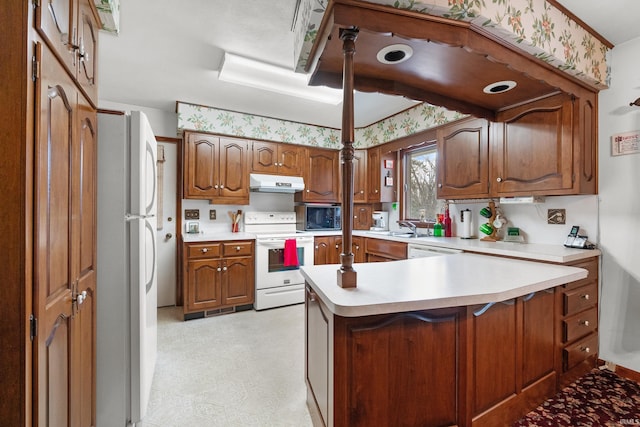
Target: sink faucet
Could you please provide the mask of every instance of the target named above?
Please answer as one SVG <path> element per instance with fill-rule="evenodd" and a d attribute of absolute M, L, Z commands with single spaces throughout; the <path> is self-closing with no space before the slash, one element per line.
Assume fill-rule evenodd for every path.
<path fill-rule="evenodd" d="M 409 221 L 404 221 L 404 220 L 398 222 L 399 226 L 409 228 L 411 231 L 413 235 L 413 237 L 416 237 L 417 235 L 417 228 L 415 224 Z"/>

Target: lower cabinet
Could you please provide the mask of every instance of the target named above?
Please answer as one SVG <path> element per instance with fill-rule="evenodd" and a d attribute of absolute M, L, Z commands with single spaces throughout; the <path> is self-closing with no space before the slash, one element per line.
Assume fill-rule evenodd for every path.
<path fill-rule="evenodd" d="M 214 242 L 184 243 L 183 251 L 185 258 L 183 264 L 184 290 L 184 301 L 183 310 L 186 318 L 191 314 L 198 313 L 244 305 L 253 304 L 255 291 L 254 278 L 254 241 L 223 241 Z"/>
<path fill-rule="evenodd" d="M 482 305 L 358 317 L 343 317 L 332 314 L 307 283 L 305 306 L 306 314 L 306 365 L 307 401 L 315 425 L 336 426 L 401 425 L 488 427 L 511 425 L 567 384 L 595 367 L 597 354 L 597 258 L 573 264 L 590 270 L 587 279 L 506 301 Z"/>
<path fill-rule="evenodd" d="M 405 259 L 407 258 L 407 245 L 406 243 L 382 239 L 371 238 L 367 238 L 365 245 L 365 256 L 366 262 L 381 262 Z"/>
<path fill-rule="evenodd" d="M 342 254 L 342 235 L 337 235 L 335 236 L 316 236 L 314 240 L 314 265 L 333 264 L 341 263 L 340 255 Z M 354 255 L 354 263 L 365 262 L 364 244 L 365 238 L 358 236 L 352 236 L 352 252 Z"/>

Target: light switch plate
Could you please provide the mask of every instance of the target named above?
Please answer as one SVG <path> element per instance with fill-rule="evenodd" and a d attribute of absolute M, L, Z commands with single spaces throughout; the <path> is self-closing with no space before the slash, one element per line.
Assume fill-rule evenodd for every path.
<path fill-rule="evenodd" d="M 209 211 L 209 219 L 212 220 L 216 220 L 216 210 L 214 209 L 210 210 Z"/>
<path fill-rule="evenodd" d="M 548 217 L 547 215 L 548 224 L 565 224 L 566 222 L 566 210 L 564 209 L 548 209 Z"/>

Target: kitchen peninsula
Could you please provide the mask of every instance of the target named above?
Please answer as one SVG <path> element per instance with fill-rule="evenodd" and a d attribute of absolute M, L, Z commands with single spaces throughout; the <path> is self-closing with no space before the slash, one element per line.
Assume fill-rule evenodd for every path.
<path fill-rule="evenodd" d="M 336 285 L 337 264 L 302 268 L 306 283 L 306 360 L 307 402 L 316 424 L 330 426 L 389 425 L 436 426 L 485 426 L 508 425 L 555 393 L 562 382 L 566 359 L 559 331 L 562 311 L 559 307 L 573 298 L 589 300 L 589 294 L 573 295 L 571 291 L 584 284 L 590 272 L 583 268 L 474 254 L 463 253 L 430 258 L 413 259 L 384 263 L 357 263 L 358 284 L 357 288 L 342 288 Z M 596 353 L 597 337 L 595 345 L 579 347 L 583 353 Z"/>

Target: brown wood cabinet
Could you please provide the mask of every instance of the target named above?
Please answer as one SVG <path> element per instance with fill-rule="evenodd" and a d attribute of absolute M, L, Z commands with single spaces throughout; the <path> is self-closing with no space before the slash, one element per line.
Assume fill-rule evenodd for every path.
<path fill-rule="evenodd" d="M 595 126 L 597 111 L 593 94 L 583 92 L 583 98 L 573 98 L 567 95 L 555 95 L 500 112 L 497 117 L 498 122 L 490 124 L 484 120 L 472 118 L 442 126 L 437 130 L 438 150 L 438 198 L 451 199 L 502 197 L 525 195 L 550 195 L 595 194 L 597 190 L 597 131 Z"/>
<path fill-rule="evenodd" d="M 353 211 L 353 230 L 369 230 L 372 225 L 372 220 L 373 206 L 368 204 L 355 204 Z"/>
<path fill-rule="evenodd" d="M 342 242 L 343 240 L 341 235 L 337 235 L 335 236 L 315 236 L 315 242 L 314 265 L 336 264 L 341 262 L 340 256 L 342 252 Z M 365 238 L 360 236 L 352 236 L 352 252 L 354 255 L 354 263 L 365 262 L 364 250 L 365 248 L 364 244 Z"/>
<path fill-rule="evenodd" d="M 499 123 L 492 125 L 492 165 L 490 176 L 493 194 L 499 196 L 508 196 L 526 193 L 546 195 L 574 193 L 574 136 L 573 101 L 568 95 L 557 95 L 504 111 L 498 117 Z"/>
<path fill-rule="evenodd" d="M 353 162 L 354 182 L 353 203 L 366 203 L 368 200 L 368 192 L 367 188 L 368 176 L 367 160 L 368 154 L 368 150 L 355 150 Z"/>
<path fill-rule="evenodd" d="M 395 164 L 395 154 L 390 152 L 385 152 L 379 147 L 372 147 L 367 150 L 367 161 L 366 165 L 367 169 L 367 203 L 392 202 L 397 200 Z M 395 168 L 385 168 L 385 160 L 391 160 Z M 385 177 L 392 177 L 393 185 L 386 185 Z"/>
<path fill-rule="evenodd" d="M 207 199 L 220 204 L 249 204 L 249 165 L 248 161 L 249 145 L 247 140 L 186 131 L 184 135 L 183 154 L 184 170 L 183 183 L 183 194 L 186 199 Z"/>
<path fill-rule="evenodd" d="M 437 197 L 441 199 L 468 198 L 473 197 L 489 197 L 489 126 L 487 120 L 474 118 L 460 121 L 447 126 L 443 126 L 437 130 Z"/>
<path fill-rule="evenodd" d="M 559 387 L 564 387 L 585 374 L 594 367 L 597 360 L 598 346 L 598 266 L 597 257 L 570 264 L 588 270 L 588 277 L 582 280 L 565 285 L 559 288 L 556 298 L 557 333 L 556 337 L 558 366 L 555 368 L 562 374 L 559 378 Z"/>
<path fill-rule="evenodd" d="M 254 300 L 255 289 L 254 268 L 254 241 L 222 241 L 219 242 L 184 243 L 183 248 L 184 259 L 183 264 L 183 276 L 185 280 L 183 313 L 187 319 L 189 314 L 206 312 L 236 306 L 252 304 Z"/>
<path fill-rule="evenodd" d="M 370 238 L 366 238 L 365 247 L 365 254 L 366 262 L 380 262 L 407 259 L 407 245 L 406 243 L 382 239 Z"/>
<path fill-rule="evenodd" d="M 256 173 L 275 174 L 291 176 L 303 176 L 303 163 L 304 148 L 300 146 L 292 144 L 261 141 L 252 141 L 251 164 L 251 170 Z"/>
<path fill-rule="evenodd" d="M 304 173 L 305 189 L 301 192 L 297 192 L 294 197 L 296 202 L 317 202 L 340 203 L 340 184 L 339 151 L 312 147 L 305 148 L 305 160 Z"/>

